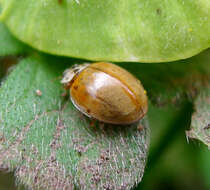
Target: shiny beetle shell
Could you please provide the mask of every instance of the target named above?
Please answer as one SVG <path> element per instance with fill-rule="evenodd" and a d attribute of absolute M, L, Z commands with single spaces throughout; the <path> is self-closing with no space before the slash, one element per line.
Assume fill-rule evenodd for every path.
<path fill-rule="evenodd" d="M 110 63 L 98 62 L 98 63 L 79 65 L 77 65 L 65 71 L 63 79 L 61 82 L 65 85 L 67 89 L 70 89 L 70 94 L 71 100 L 75 107 L 88 117 L 93 118 L 106 123 L 117 124 L 130 124 L 135 122 L 139 120 L 146 114 L 148 107 L 148 102 L 146 92 L 140 82 L 140 81 L 127 71 L 120 67 Z"/>

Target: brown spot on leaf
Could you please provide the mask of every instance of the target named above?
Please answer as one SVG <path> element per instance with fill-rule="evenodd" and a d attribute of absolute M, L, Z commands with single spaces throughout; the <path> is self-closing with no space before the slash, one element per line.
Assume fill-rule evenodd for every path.
<path fill-rule="evenodd" d="M 161 10 L 162 9 L 158 8 L 157 7 L 156 12 L 158 15 L 161 15 Z"/>

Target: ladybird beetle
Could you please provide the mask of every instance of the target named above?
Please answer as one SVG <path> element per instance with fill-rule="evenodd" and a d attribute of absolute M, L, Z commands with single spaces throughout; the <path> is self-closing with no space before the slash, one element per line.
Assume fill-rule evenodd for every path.
<path fill-rule="evenodd" d="M 61 82 L 70 93 L 70 97 L 73 104 L 76 108 L 88 117 L 96 119 L 105 123 L 116 124 L 130 124 L 135 122 L 139 120 L 146 114 L 148 107 L 148 102 L 146 92 L 138 79 L 134 77 L 131 73 L 120 67 L 111 63 L 101 62 L 96 63 L 79 65 L 75 65 L 69 69 L 65 70 L 63 78 Z"/>

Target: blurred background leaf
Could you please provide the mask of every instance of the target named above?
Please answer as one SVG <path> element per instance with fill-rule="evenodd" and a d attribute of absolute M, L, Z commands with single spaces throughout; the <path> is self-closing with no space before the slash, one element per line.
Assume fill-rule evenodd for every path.
<path fill-rule="evenodd" d="M 170 105 L 162 107 L 158 107 L 150 105 L 150 109 L 148 115 L 148 117 L 151 129 L 151 142 L 148 160 L 146 167 L 144 176 L 142 181 L 135 190 L 179 190 L 195 190 L 199 189 L 206 190 L 210 189 L 209 179 L 210 151 L 203 144 L 198 141 L 192 141 L 188 142 L 184 132 L 190 127 L 191 114 L 193 110 L 192 104 L 186 101 L 185 104 L 181 106 L 176 106 Z"/>
<path fill-rule="evenodd" d="M 28 47 L 13 37 L 8 31 L 8 30 L 4 24 L 0 22 L 0 56 L 17 55 L 24 54 L 28 51 Z"/>

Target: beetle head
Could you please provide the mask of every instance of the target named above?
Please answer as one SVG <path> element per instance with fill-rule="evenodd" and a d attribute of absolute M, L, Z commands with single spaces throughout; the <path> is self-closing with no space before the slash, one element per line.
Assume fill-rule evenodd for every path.
<path fill-rule="evenodd" d="M 68 69 L 65 70 L 63 74 L 63 77 L 61 81 L 62 84 L 66 85 L 71 82 L 75 75 L 76 75 L 81 72 L 84 68 L 85 68 L 90 64 L 82 64 L 80 65 L 76 64 L 74 65 Z"/>

